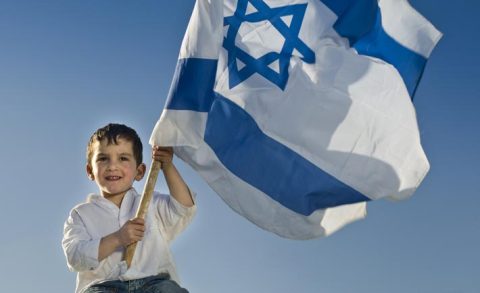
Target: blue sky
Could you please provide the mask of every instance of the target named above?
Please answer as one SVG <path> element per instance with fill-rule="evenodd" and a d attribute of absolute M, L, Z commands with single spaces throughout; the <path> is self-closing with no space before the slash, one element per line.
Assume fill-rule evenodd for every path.
<path fill-rule="evenodd" d="M 79 1 L 51 0 L 0 0 L 0 148 L 2 203 L 0 207 L 0 248 L 2 292 L 74 292 L 75 274 L 68 272 L 60 243 L 64 221 L 70 209 L 97 188 L 85 177 L 84 156 L 86 143 L 93 130 L 109 122 L 123 122 L 135 128 L 146 143 L 163 106 L 174 70 L 179 48 L 193 6 L 194 0 L 170 1 L 83 0 Z M 397 203 L 385 201 L 371 202 L 367 219 L 350 225 L 331 237 L 307 241 L 286 240 L 261 230 L 229 209 L 188 166 L 176 161 L 187 182 L 198 194 L 198 214 L 194 222 L 172 247 L 183 283 L 191 292 L 218 292 L 385 293 L 480 293 L 480 199 L 478 190 L 480 155 L 480 117 L 479 42 L 478 35 L 480 3 L 474 1 L 414 0 L 411 4 L 445 34 L 431 56 L 415 99 L 423 145 L 432 169 L 412 199 Z M 165 191 L 165 185 L 160 181 L 157 188 Z M 135 187 L 142 190 L 142 182 Z"/>

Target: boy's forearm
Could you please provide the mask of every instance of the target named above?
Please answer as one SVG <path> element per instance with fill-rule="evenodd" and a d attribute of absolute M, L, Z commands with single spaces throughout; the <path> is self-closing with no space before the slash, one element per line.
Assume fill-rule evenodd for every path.
<path fill-rule="evenodd" d="M 101 261 L 117 250 L 118 247 L 121 246 L 121 242 L 117 231 L 102 238 L 100 242 L 98 255 L 98 259 L 99 263 Z"/>
<path fill-rule="evenodd" d="M 170 193 L 178 202 L 185 206 L 190 207 L 194 205 L 194 203 L 188 187 L 181 176 L 176 168 L 172 162 L 168 164 L 163 164 L 162 168 Z"/>

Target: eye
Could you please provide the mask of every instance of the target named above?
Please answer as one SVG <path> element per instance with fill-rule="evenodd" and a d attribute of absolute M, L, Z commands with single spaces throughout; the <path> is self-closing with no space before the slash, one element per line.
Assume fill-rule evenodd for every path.
<path fill-rule="evenodd" d="M 107 160 L 107 158 L 103 156 L 99 156 L 101 157 L 97 157 L 96 161 L 98 162 L 102 162 Z"/>
<path fill-rule="evenodd" d="M 129 158 L 125 156 L 123 156 L 119 159 L 121 159 L 121 161 L 129 161 Z"/>

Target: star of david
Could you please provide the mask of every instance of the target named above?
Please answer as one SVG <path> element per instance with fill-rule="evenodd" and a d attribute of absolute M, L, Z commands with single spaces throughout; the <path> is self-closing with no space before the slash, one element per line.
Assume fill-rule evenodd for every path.
<path fill-rule="evenodd" d="M 255 73 L 259 74 L 283 90 L 284 90 L 288 80 L 288 69 L 293 52 L 295 49 L 304 57 L 300 58 L 305 62 L 310 63 L 315 63 L 315 53 L 299 38 L 299 34 L 307 6 L 307 4 L 297 4 L 271 8 L 266 3 L 261 0 L 238 0 L 236 10 L 233 15 L 224 18 L 224 26 L 229 26 L 226 37 L 224 38 L 223 47 L 228 51 L 229 85 L 230 90 L 251 76 Z M 243 22 L 259 22 L 265 20 L 269 21 L 285 39 L 283 46 L 280 52 L 270 52 L 256 59 L 240 48 L 236 46 L 235 39 L 240 27 Z M 279 73 L 268 66 L 277 61 L 279 65 Z M 247 14 L 247 7 L 249 3 L 258 11 Z M 288 26 L 281 18 L 285 16 L 291 16 L 291 22 Z M 237 59 L 241 61 L 245 66 L 239 70 L 237 63 Z"/>

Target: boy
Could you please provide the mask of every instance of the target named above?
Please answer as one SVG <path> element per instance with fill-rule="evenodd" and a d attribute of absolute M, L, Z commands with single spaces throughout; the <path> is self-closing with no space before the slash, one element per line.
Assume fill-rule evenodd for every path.
<path fill-rule="evenodd" d="M 177 284 L 174 264 L 168 246 L 169 242 L 189 224 L 196 210 L 190 191 L 172 162 L 173 154 L 172 148 L 154 146 L 153 151 L 153 159 L 161 162 L 163 171 L 171 196 L 154 193 L 145 220 L 138 218 L 133 219 L 141 198 L 132 187 L 134 180 L 141 180 L 145 174 L 146 166 L 142 162 L 142 144 L 136 132 L 127 126 L 118 124 L 110 124 L 97 130 L 91 137 L 87 147 L 87 176 L 98 184 L 100 195 L 90 195 L 86 202 L 73 208 L 65 224 L 62 245 L 66 256 L 69 269 L 77 272 L 76 293 L 111 292 L 142 292 L 183 293 L 188 292 Z M 130 269 L 123 260 L 125 247 L 138 241 L 137 247 Z"/>

